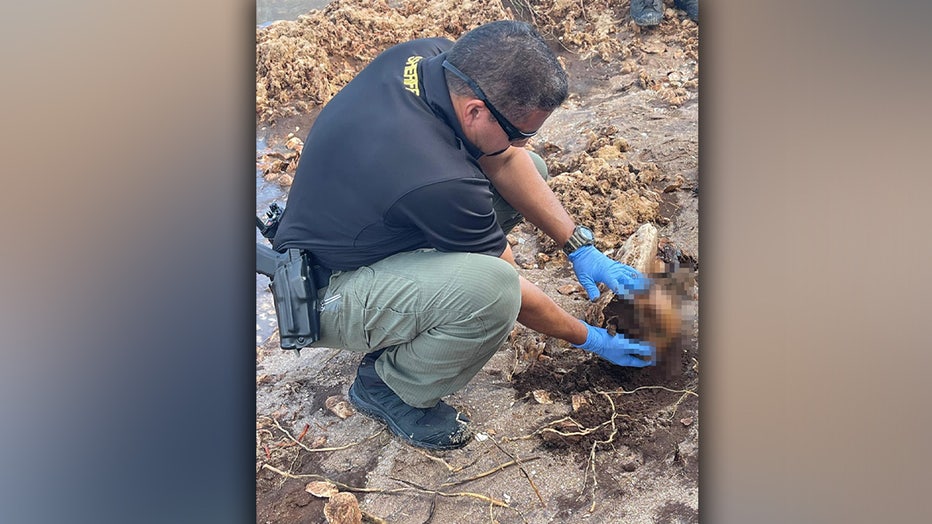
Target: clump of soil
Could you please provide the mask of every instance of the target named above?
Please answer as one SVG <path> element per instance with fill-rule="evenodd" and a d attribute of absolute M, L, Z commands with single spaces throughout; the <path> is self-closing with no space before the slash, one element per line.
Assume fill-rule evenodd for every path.
<path fill-rule="evenodd" d="M 620 39 L 619 11 L 628 7 L 614 0 L 541 0 L 468 2 L 408 0 L 395 5 L 384 0 L 335 0 L 322 10 L 314 10 L 294 21 L 280 21 L 256 30 L 256 123 L 271 123 L 282 117 L 315 113 L 380 52 L 393 45 L 416 38 L 445 37 L 454 40 L 470 29 L 493 20 L 518 19 L 530 22 L 555 45 L 583 60 L 598 57 L 605 62 L 621 62 L 621 73 L 638 72 L 641 86 L 656 91 L 671 105 L 680 105 L 691 97 L 689 91 L 698 85 L 698 67 L 669 71 L 664 78 L 654 78 L 649 72 L 650 55 L 671 55 L 698 61 L 698 26 L 690 21 L 660 25 L 655 31 L 662 39 L 645 42 L 638 38 L 639 29 L 632 23 L 636 38 Z"/>
<path fill-rule="evenodd" d="M 413 39 L 431 37 L 446 37 L 452 40 L 474 27 L 490 21 L 511 18 L 499 2 L 439 2 L 427 0 L 409 0 L 395 7 L 383 0 L 335 0 L 323 10 L 311 12 L 295 21 L 281 21 L 256 31 L 256 114 L 258 122 L 271 122 L 280 117 L 308 113 L 327 102 L 369 62 L 390 46 Z"/>
<path fill-rule="evenodd" d="M 289 188 L 293 181 L 294 175 L 303 147 L 303 141 L 290 132 L 285 141 L 285 151 L 273 150 L 264 152 L 257 159 L 257 169 L 262 171 L 265 180 L 278 183 L 284 188 Z"/>
<path fill-rule="evenodd" d="M 545 143 L 541 152 L 548 163 L 548 169 L 552 177 L 549 184 L 567 211 L 578 223 L 585 224 L 595 233 L 597 245 L 602 251 L 616 248 L 643 223 L 650 222 L 662 225 L 670 221 L 660 213 L 664 193 L 661 185 L 670 180 L 656 164 L 629 158 L 629 144 L 612 124 L 589 131 L 585 150 L 576 154 L 562 155 L 559 146 Z M 558 251 L 558 246 L 543 233 L 538 233 L 538 241 L 542 251 L 550 253 Z"/>
<path fill-rule="evenodd" d="M 655 448 L 668 450 L 672 447 L 656 441 L 659 428 L 664 430 L 660 438 L 666 443 L 684 440 L 690 420 L 682 420 L 676 416 L 681 408 L 695 407 L 696 396 L 686 392 L 697 377 L 697 373 L 689 363 L 682 361 L 674 377 L 667 376 L 665 371 L 655 367 L 641 368 L 619 367 L 598 357 L 575 351 L 564 351 L 545 365 L 535 365 L 515 376 L 513 382 L 517 398 L 532 402 L 530 393 L 541 389 L 550 392 L 550 399 L 574 404 L 574 410 L 567 416 L 553 416 L 538 433 L 545 449 L 565 453 L 588 455 L 593 444 L 601 442 L 634 447 L 653 441 Z M 664 459 L 648 453 L 646 458 Z"/>

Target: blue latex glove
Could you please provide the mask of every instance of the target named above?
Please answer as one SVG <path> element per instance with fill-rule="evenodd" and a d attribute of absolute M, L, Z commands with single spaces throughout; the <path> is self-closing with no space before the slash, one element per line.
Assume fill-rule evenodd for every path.
<path fill-rule="evenodd" d="M 601 295 L 596 283 L 601 282 L 607 285 L 615 294 L 630 298 L 633 293 L 639 293 L 647 290 L 649 286 L 649 280 L 633 268 L 611 259 L 591 245 L 585 245 L 572 252 L 568 257 L 579 282 L 585 289 L 591 302 Z"/>
<path fill-rule="evenodd" d="M 609 361 L 620 366 L 639 367 L 652 366 L 656 364 L 656 355 L 653 347 L 648 343 L 629 340 L 623 334 L 610 335 L 604 328 L 594 327 L 584 322 L 588 330 L 587 339 L 583 344 L 575 347 L 583 349 L 599 355 Z M 634 355 L 650 357 L 650 360 L 644 360 Z"/>

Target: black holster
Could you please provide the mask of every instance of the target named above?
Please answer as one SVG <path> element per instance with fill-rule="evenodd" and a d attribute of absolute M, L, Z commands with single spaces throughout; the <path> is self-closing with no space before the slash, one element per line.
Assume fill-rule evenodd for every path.
<path fill-rule="evenodd" d="M 313 343 L 320 338 L 319 304 L 317 293 L 318 289 L 312 270 L 312 264 L 308 254 L 297 249 L 289 249 L 279 259 L 270 283 L 280 335 L 280 344 L 283 349 L 300 349 Z"/>

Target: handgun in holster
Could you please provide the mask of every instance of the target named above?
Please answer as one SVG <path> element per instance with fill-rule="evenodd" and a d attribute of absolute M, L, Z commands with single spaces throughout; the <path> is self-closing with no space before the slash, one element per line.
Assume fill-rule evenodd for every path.
<path fill-rule="evenodd" d="M 256 252 L 257 273 L 264 274 L 271 279 L 270 285 L 280 334 L 280 344 L 283 349 L 293 349 L 297 351 L 317 341 L 320 336 L 320 328 L 317 289 L 313 272 L 311 256 L 308 252 L 297 249 L 289 249 L 283 253 L 276 252 L 268 246 L 257 243 Z M 266 239 L 274 237 L 283 210 L 276 204 L 272 204 L 265 220 L 257 216 L 257 227 Z"/>

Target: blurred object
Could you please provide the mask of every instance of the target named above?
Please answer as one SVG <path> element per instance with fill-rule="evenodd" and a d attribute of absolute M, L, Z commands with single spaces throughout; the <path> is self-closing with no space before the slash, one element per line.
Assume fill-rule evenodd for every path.
<path fill-rule="evenodd" d="M 650 287 L 646 293 L 636 295 L 631 301 L 606 290 L 599 299 L 588 305 L 584 320 L 594 326 L 604 327 L 610 333 L 621 332 L 630 339 L 641 340 L 651 343 L 656 349 L 657 366 L 668 376 L 681 369 L 681 346 L 684 330 L 683 316 L 681 310 L 681 303 L 690 296 L 683 293 L 692 287 L 685 282 L 693 277 L 691 269 L 679 267 L 675 257 L 673 263 L 668 264 L 658 255 L 660 242 L 659 231 L 652 223 L 642 225 L 625 243 L 616 257 L 618 261 L 631 266 L 650 277 Z M 664 251 L 675 249 L 665 242 Z"/>

